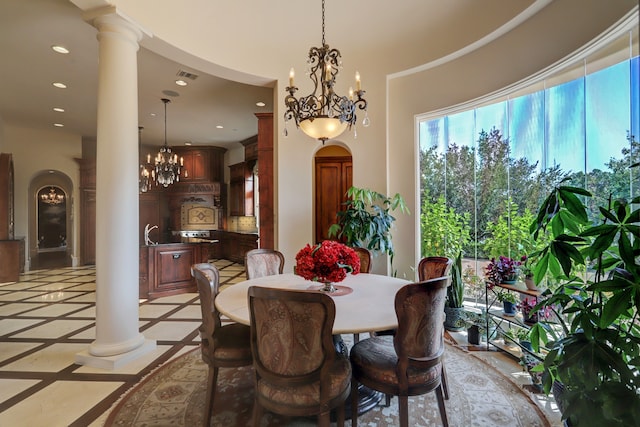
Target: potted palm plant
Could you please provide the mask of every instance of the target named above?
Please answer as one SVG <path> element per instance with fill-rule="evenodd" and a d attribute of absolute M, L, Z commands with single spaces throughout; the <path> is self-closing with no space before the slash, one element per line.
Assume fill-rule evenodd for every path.
<path fill-rule="evenodd" d="M 540 207 L 536 220 L 531 227 L 533 237 L 547 242 L 543 248 L 532 255 L 536 261 L 533 268 L 534 280 L 539 284 L 547 274 L 558 283 L 554 290 L 545 291 L 545 297 L 532 310 L 550 309 L 556 314 L 550 319 L 539 316 L 539 321 L 532 327 L 530 335 L 535 352 L 543 342 L 549 350 L 544 360 L 544 390 L 548 394 L 552 387 L 563 392 L 557 399 L 564 419 L 572 426 L 636 425 L 640 419 L 640 267 L 637 260 L 640 253 L 640 209 L 633 208 L 640 200 L 638 196 L 630 201 L 609 199 L 606 206 L 599 206 L 600 217 L 595 224 L 590 221 L 582 198 L 592 197 L 589 191 L 561 184 L 554 188 Z"/>

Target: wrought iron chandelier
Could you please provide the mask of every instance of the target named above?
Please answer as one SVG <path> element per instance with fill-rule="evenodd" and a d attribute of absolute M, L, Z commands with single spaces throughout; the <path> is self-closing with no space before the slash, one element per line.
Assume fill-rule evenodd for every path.
<path fill-rule="evenodd" d="M 47 204 L 56 205 L 64 202 L 64 194 L 58 194 L 55 189 L 54 187 L 50 187 L 49 192 L 50 193 L 42 193 L 40 196 L 42 202 Z"/>
<path fill-rule="evenodd" d="M 157 154 L 154 161 L 155 165 L 155 170 L 151 173 L 155 172 L 155 180 L 157 185 L 162 185 L 167 187 L 175 182 L 179 182 L 180 170 L 183 161 L 182 157 L 179 164 L 177 154 L 173 153 L 171 147 L 168 146 L 167 141 L 167 105 L 170 101 L 169 99 L 163 98 L 161 100 L 164 104 L 165 115 L 164 124 L 164 145 Z"/>
<path fill-rule="evenodd" d="M 148 155 L 146 164 L 141 163 L 139 166 L 140 171 L 139 176 L 139 192 L 143 193 L 147 192 L 150 188 L 151 184 L 150 179 L 150 173 L 147 167 L 150 161 L 150 155 Z M 141 155 L 140 151 L 142 142 L 141 141 L 141 136 L 143 127 L 139 127 L 139 156 Z M 156 175 L 152 169 L 151 174 Z"/>
<path fill-rule="evenodd" d="M 285 97 L 285 137 L 287 133 L 286 122 L 293 119 L 297 127 L 309 136 L 323 142 L 335 138 L 356 124 L 356 108 L 366 111 L 362 125 L 367 127 L 370 123 L 367 113 L 367 102 L 364 98 L 365 91 L 361 89 L 360 74 L 356 72 L 356 90 L 349 88 L 349 96 L 339 96 L 333 91 L 338 72 L 342 67 L 341 55 L 338 49 L 331 49 L 325 42 L 325 0 L 322 0 L 322 47 L 311 47 L 307 62 L 309 69 L 309 76 L 314 85 L 314 90 L 310 95 L 296 99 L 295 94 L 298 89 L 294 84 L 294 69 L 292 68 L 289 75 L 289 85 L 285 90 L 289 93 Z M 356 132 L 353 137 L 358 137 Z"/>

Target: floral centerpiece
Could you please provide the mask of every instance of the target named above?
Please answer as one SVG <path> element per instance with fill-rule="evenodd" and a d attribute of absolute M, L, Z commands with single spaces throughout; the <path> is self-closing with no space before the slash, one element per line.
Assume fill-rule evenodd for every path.
<path fill-rule="evenodd" d="M 325 284 L 324 291 L 332 292 L 336 288 L 331 284 L 343 281 L 348 273 L 357 274 L 360 272 L 360 259 L 353 249 L 341 243 L 334 241 L 326 240 L 314 246 L 308 244 L 297 253 L 296 258 L 296 273 L 307 280 L 321 282 Z"/>
<path fill-rule="evenodd" d="M 485 271 L 485 275 L 491 286 L 501 283 L 515 283 L 518 275 L 518 269 L 521 264 L 521 262 L 505 256 L 500 256 L 498 259 L 492 258 Z"/>

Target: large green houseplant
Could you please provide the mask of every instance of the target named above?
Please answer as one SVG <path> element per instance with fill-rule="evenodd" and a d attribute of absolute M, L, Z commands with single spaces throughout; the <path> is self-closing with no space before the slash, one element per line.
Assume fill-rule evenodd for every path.
<path fill-rule="evenodd" d="M 401 194 L 396 193 L 392 198 L 373 190 L 354 187 L 350 187 L 347 192 L 348 200 L 344 203 L 345 209 L 337 213 L 337 223 L 332 225 L 328 231 L 329 237 L 341 239 L 347 245 L 353 247 L 364 247 L 374 252 L 389 254 L 391 265 L 393 266 L 394 247 L 392 241 L 391 230 L 396 218 L 390 213 L 398 209 L 403 213 L 410 213 Z"/>
<path fill-rule="evenodd" d="M 531 338 L 536 352 L 543 342 L 549 350 L 544 361 L 544 388 L 548 394 L 554 384 L 562 384 L 565 388 L 558 402 L 568 424 L 574 426 L 623 426 L 637 425 L 640 418 L 640 266 L 637 259 L 640 254 L 640 209 L 633 209 L 633 204 L 640 203 L 640 197 L 630 202 L 609 199 L 607 206 L 599 206 L 601 218 L 595 226 L 589 221 L 585 205 L 581 199 L 591 197 L 589 192 L 579 188 L 563 186 L 563 182 L 548 195 L 530 229 L 535 239 L 548 241 L 544 247 L 532 255 L 536 261 L 533 270 L 536 283 L 540 283 L 546 275 L 557 283 L 553 291 L 548 291 L 533 310 L 553 310 L 558 316 L 538 322 L 531 331 Z"/>

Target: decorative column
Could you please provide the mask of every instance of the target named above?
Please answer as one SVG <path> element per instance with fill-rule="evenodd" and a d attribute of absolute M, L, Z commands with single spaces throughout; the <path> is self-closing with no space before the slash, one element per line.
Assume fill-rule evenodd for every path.
<path fill-rule="evenodd" d="M 145 340 L 138 327 L 139 250 L 138 231 L 139 224 L 138 173 L 138 122 L 137 53 L 143 32 L 136 24 L 117 14 L 116 8 L 111 7 L 89 12 L 84 18 L 98 29 L 99 53 L 99 72 L 97 102 L 96 231 L 96 338 L 87 351 L 75 355 L 77 363 L 108 369 L 114 369 L 155 348 L 155 341 Z"/>

